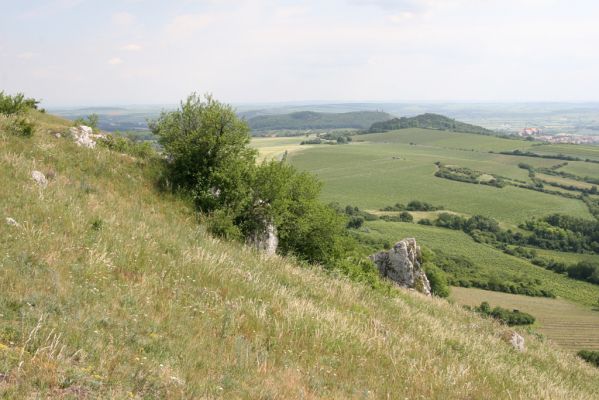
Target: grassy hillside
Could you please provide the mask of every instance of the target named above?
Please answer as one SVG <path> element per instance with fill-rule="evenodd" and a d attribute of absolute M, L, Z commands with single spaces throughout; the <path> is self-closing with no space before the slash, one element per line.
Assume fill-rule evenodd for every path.
<path fill-rule="evenodd" d="M 369 130 L 371 132 L 383 132 L 409 128 L 422 128 L 439 130 L 456 132 L 469 133 L 488 135 L 493 135 L 494 131 L 478 126 L 462 122 L 438 114 L 426 113 L 413 117 L 406 117 L 396 118 L 372 124 Z"/>
<path fill-rule="evenodd" d="M 91 150 L 76 147 L 68 138 L 58 138 L 43 131 L 29 139 L 12 137 L 0 131 L 0 246 L 2 250 L 0 277 L 0 398 L 386 398 L 398 396 L 409 398 L 551 398 L 588 399 L 599 391 L 599 371 L 567 353 L 527 335 L 527 352 L 517 353 L 498 338 L 503 328 L 446 302 L 401 291 L 392 299 L 342 279 L 327 276 L 317 268 L 300 267 L 291 260 L 275 257 L 268 259 L 240 245 L 219 241 L 207 236 L 186 204 L 170 196 L 157 193 L 152 182 L 156 173 L 149 162 L 101 149 Z M 30 178 L 31 170 L 39 170 L 54 176 L 46 189 L 39 188 Z M 64 130 L 65 126 L 53 119 L 49 131 Z M 15 218 L 19 226 L 4 224 L 5 217 Z"/>
<path fill-rule="evenodd" d="M 254 130 L 264 130 L 287 129 L 293 130 L 349 128 L 358 129 L 368 129 L 373 123 L 390 119 L 391 115 L 383 112 L 373 111 L 361 111 L 342 113 L 327 113 L 307 111 L 302 111 L 286 114 L 263 115 L 250 118 L 248 121 L 249 126 Z"/>

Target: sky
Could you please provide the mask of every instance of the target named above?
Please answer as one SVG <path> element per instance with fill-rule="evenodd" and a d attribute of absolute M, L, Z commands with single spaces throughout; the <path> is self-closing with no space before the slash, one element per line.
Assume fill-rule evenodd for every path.
<path fill-rule="evenodd" d="M 595 0 L 233 0 L 18 0 L 0 0 L 0 91 L 19 92 L 42 99 L 45 106 L 173 104 L 192 92 L 211 93 L 222 101 L 237 103 L 303 101 L 375 101 L 422 102 L 426 101 L 489 102 L 536 101 L 599 101 L 599 1 Z"/>

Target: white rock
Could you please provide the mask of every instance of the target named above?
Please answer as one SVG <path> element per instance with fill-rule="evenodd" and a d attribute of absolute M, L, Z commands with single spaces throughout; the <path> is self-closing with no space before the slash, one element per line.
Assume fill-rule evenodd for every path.
<path fill-rule="evenodd" d="M 42 187 L 46 187 L 48 183 L 46 176 L 41 172 L 39 171 L 32 171 L 31 176 L 34 181 L 40 186 Z"/>
<path fill-rule="evenodd" d="M 93 134 L 93 128 L 86 126 L 82 125 L 78 127 L 73 127 L 69 130 L 75 142 L 78 146 L 94 149 L 96 145 L 95 138 L 104 137 L 104 135 L 97 135 Z"/>
<path fill-rule="evenodd" d="M 370 259 L 374 262 L 378 269 L 381 276 L 386 277 L 403 287 L 413 289 L 426 295 L 431 296 L 431 288 L 430 283 L 422 266 L 422 259 L 420 246 L 418 246 L 414 238 L 407 238 L 398 242 L 388 251 L 384 251 L 371 255 Z"/>
<path fill-rule="evenodd" d="M 263 231 L 256 232 L 248 238 L 248 243 L 255 248 L 264 252 L 270 256 L 275 254 L 278 247 L 278 241 L 277 230 L 275 226 L 271 223 L 266 223 Z"/>
<path fill-rule="evenodd" d="M 525 341 L 524 337 L 523 337 L 516 332 L 509 330 L 511 331 L 507 331 L 503 332 L 501 337 L 505 342 L 509 344 L 515 349 L 520 352 L 523 352 L 525 349 Z"/>
<path fill-rule="evenodd" d="M 19 226 L 19 223 L 14 219 L 10 217 L 7 217 L 6 219 L 6 223 L 11 226 Z"/>

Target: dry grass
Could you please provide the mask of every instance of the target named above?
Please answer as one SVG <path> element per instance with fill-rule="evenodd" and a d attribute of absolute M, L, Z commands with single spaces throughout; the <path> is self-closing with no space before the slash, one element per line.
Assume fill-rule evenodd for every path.
<path fill-rule="evenodd" d="M 0 263 L 0 398 L 203 398 L 302 399 L 393 398 L 459 399 L 500 398 L 589 399 L 599 391 L 599 372 L 571 355 L 528 336 L 528 351 L 518 354 L 498 338 L 503 328 L 446 302 L 398 291 L 396 298 L 385 297 L 357 284 L 323 274 L 318 268 L 301 268 L 290 259 L 265 257 L 239 245 L 221 242 L 207 236 L 186 204 L 170 196 L 157 193 L 151 183 L 155 173 L 150 164 L 101 149 L 91 150 L 77 148 L 67 139 L 41 134 L 32 139 L 13 138 L 0 133 Z M 55 176 L 46 189 L 39 189 L 30 178 L 31 170 L 54 171 Z M 20 226 L 4 225 L 4 217 L 13 217 Z"/>

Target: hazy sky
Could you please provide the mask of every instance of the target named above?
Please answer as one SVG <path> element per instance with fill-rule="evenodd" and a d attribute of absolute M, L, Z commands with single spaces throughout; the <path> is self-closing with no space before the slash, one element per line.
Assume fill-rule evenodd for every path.
<path fill-rule="evenodd" d="M 298 1 L 250 0 L 46 0 L 0 0 L 0 90 L 21 91 L 44 100 L 45 106 L 174 103 L 192 91 L 211 92 L 219 99 L 230 102 L 257 102 L 311 100 L 340 101 L 525 101 L 599 101 L 599 0 L 326 0 Z"/>

